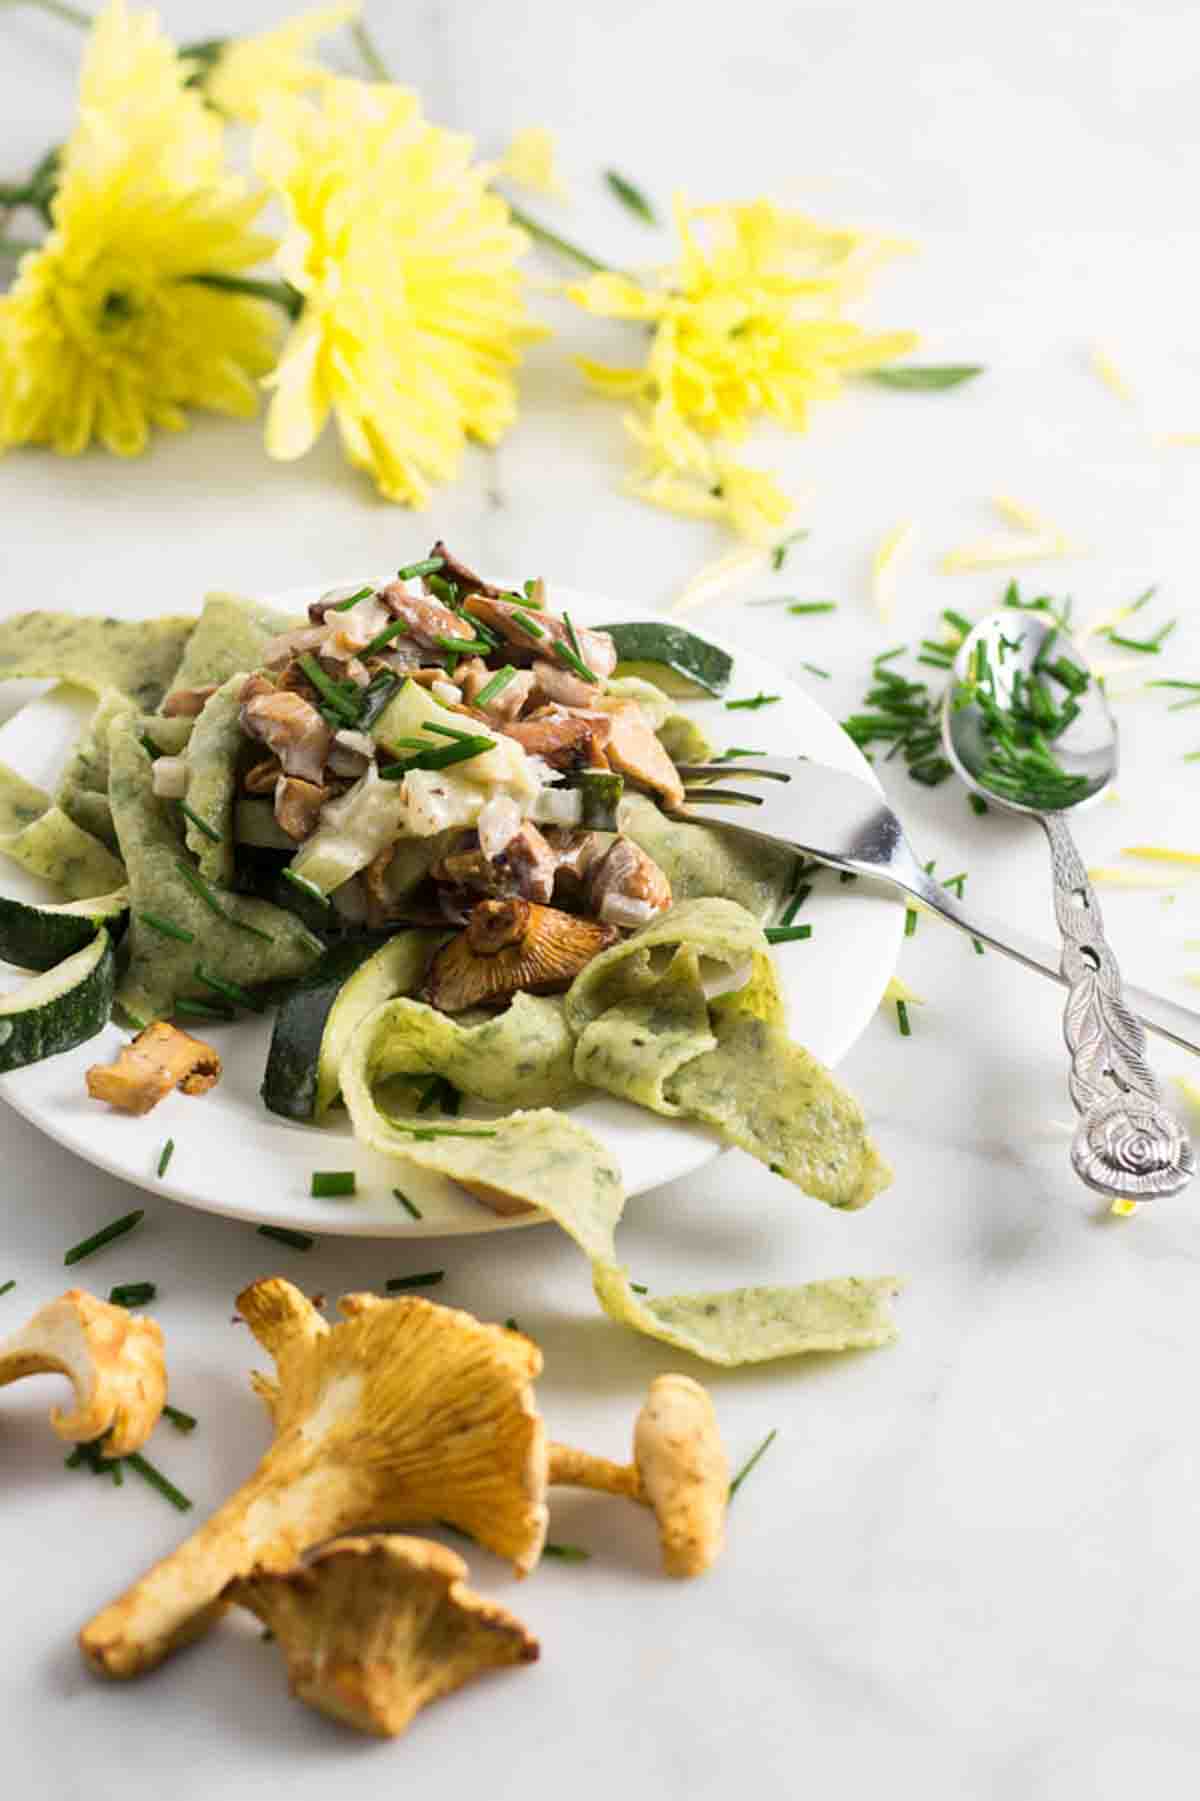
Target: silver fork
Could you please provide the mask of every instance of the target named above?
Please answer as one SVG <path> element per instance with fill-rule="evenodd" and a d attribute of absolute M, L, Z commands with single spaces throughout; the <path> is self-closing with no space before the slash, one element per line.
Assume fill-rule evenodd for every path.
<path fill-rule="evenodd" d="M 680 765 L 679 772 L 685 781 L 685 805 L 671 816 L 725 828 L 769 843 L 782 843 L 830 867 L 886 882 L 919 901 L 965 933 L 1064 987 L 1057 949 L 967 909 L 923 869 L 907 839 L 899 819 L 876 789 L 845 773 L 806 759 L 767 756 L 754 761 Z M 1124 984 L 1125 999 L 1146 1028 L 1200 1055 L 1200 1014 L 1148 990 Z M 731 789 L 723 785 L 732 778 L 753 785 Z"/>

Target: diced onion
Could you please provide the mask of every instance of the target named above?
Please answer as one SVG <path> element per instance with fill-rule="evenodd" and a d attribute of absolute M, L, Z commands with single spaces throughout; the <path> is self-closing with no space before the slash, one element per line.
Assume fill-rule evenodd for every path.
<path fill-rule="evenodd" d="M 615 891 L 604 896 L 599 909 L 599 917 L 602 922 L 626 929 L 635 929 L 647 923 L 656 916 L 658 910 L 647 901 L 623 895 Z"/>
<path fill-rule="evenodd" d="M 583 796 L 579 790 L 573 789 L 543 787 L 534 801 L 531 817 L 538 823 L 564 827 L 577 827 L 582 821 Z"/>
<path fill-rule="evenodd" d="M 375 750 L 374 741 L 367 733 L 343 728 L 335 733 L 335 742 L 346 749 L 369 759 L 374 756 Z"/>
<path fill-rule="evenodd" d="M 462 691 L 458 686 L 450 682 L 438 680 L 431 683 L 431 692 L 438 700 L 451 707 L 459 705 L 462 700 Z"/>
<path fill-rule="evenodd" d="M 495 794 L 482 806 L 477 823 L 480 846 L 484 856 L 490 860 L 499 856 L 521 829 L 522 820 L 521 809 L 511 795 Z"/>
<path fill-rule="evenodd" d="M 185 757 L 162 756 L 155 759 L 152 768 L 153 793 L 160 798 L 183 799 L 187 794 L 189 769 Z"/>

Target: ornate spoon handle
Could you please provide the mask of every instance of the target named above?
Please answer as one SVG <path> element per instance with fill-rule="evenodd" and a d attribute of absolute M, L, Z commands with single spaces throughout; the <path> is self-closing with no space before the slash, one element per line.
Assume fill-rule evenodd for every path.
<path fill-rule="evenodd" d="M 1072 1166 L 1087 1185 L 1108 1196 L 1143 1200 L 1177 1193 L 1190 1181 L 1196 1166 L 1189 1135 L 1161 1103 L 1161 1090 L 1147 1062 L 1145 1032 L 1125 1002 L 1118 965 L 1106 941 L 1098 902 L 1062 814 L 1041 815 L 1052 850 L 1055 908 L 1062 941 L 1061 971 L 1068 985 L 1063 1032 L 1071 1054 L 1070 1093 L 1080 1118 L 1071 1149 Z"/>

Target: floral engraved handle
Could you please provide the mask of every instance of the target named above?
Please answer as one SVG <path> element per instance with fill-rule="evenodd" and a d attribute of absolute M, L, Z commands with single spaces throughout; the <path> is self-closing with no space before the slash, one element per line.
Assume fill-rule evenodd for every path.
<path fill-rule="evenodd" d="M 1071 1054 L 1070 1093 L 1080 1119 L 1071 1148 L 1072 1165 L 1086 1185 L 1109 1196 L 1143 1200 L 1177 1193 L 1190 1181 L 1195 1169 L 1194 1151 L 1186 1131 L 1162 1104 L 1161 1090 L 1147 1062 L 1144 1030 L 1124 1001 L 1119 969 L 1107 943 L 1096 897 L 1062 814 L 1042 816 L 1052 850 L 1055 907 L 1062 940 L 1061 970 L 1068 984 L 1063 1031 Z"/>

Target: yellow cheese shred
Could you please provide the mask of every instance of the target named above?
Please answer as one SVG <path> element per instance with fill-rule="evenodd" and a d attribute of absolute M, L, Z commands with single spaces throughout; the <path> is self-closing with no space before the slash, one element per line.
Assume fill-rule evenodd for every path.
<path fill-rule="evenodd" d="M 1196 867 L 1200 867 L 1200 853 L 1192 853 L 1161 846 L 1145 845 L 1137 845 L 1123 848 L 1121 855 L 1144 860 L 1175 863 Z"/>
<path fill-rule="evenodd" d="M 670 611 L 678 614 L 713 600 L 743 579 L 765 567 L 769 553 L 768 549 L 760 546 L 749 546 L 716 559 L 700 568 L 683 586 Z"/>
<path fill-rule="evenodd" d="M 915 520 L 905 520 L 894 527 L 884 537 L 875 551 L 872 563 L 872 592 L 877 611 L 881 619 L 888 621 L 893 616 L 898 566 L 910 547 L 916 530 Z"/>
<path fill-rule="evenodd" d="M 1090 363 L 1095 374 L 1113 394 L 1127 403 L 1132 403 L 1135 397 L 1131 387 L 1110 351 L 1101 344 L 1093 343 L 1090 348 Z"/>

